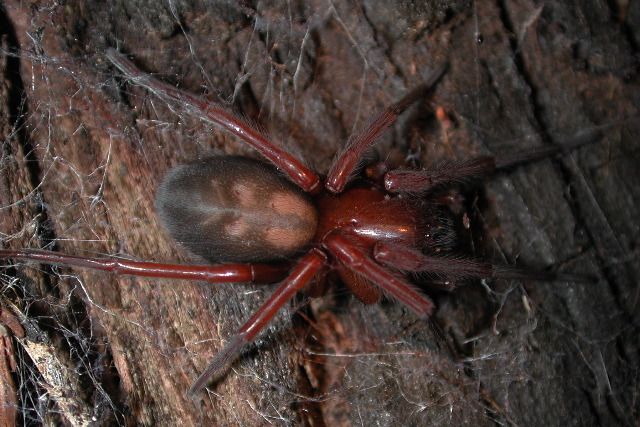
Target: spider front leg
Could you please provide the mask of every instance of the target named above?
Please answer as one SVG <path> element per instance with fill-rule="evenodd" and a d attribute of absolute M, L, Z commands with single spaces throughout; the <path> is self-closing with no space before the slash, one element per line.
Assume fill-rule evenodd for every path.
<path fill-rule="evenodd" d="M 354 175 L 362 158 L 365 153 L 378 139 L 386 130 L 394 124 L 400 114 L 412 104 L 425 95 L 441 77 L 446 69 L 446 66 L 440 66 L 434 71 L 426 82 L 410 92 L 406 96 L 396 103 L 391 105 L 381 113 L 362 131 L 349 139 L 344 150 L 334 162 L 327 177 L 325 187 L 331 192 L 335 194 L 342 192 L 349 181 Z"/>
<path fill-rule="evenodd" d="M 192 396 L 205 387 L 207 383 L 220 377 L 240 354 L 243 347 L 254 340 L 274 316 L 294 295 L 305 287 L 326 262 L 327 258 L 322 251 L 314 248 L 301 258 L 288 277 L 284 279 L 277 289 L 270 297 L 240 329 L 238 333 L 229 340 L 227 344 L 214 358 L 190 388 L 188 394 Z"/>
<path fill-rule="evenodd" d="M 465 181 L 471 179 L 485 177 L 497 171 L 508 169 L 524 164 L 550 157 L 554 155 L 575 149 L 583 145 L 595 142 L 601 137 L 601 129 L 596 129 L 576 136 L 558 145 L 534 148 L 513 153 L 494 156 L 484 156 L 461 162 L 451 162 L 439 167 L 422 170 L 394 170 L 386 172 L 384 176 L 384 185 L 386 190 L 393 193 L 405 192 L 410 193 L 423 193 L 443 184 Z"/>
<path fill-rule="evenodd" d="M 427 255 L 417 250 L 399 244 L 378 242 L 374 247 L 374 259 L 381 263 L 402 271 L 415 273 L 424 272 L 433 273 L 449 279 L 455 279 L 467 277 L 476 278 L 485 278 L 521 280 L 539 280 L 543 281 L 562 280 L 579 282 L 593 280 L 589 277 L 571 274 L 526 270 L 509 266 L 501 266 L 481 261 L 466 258 L 440 257 Z"/>

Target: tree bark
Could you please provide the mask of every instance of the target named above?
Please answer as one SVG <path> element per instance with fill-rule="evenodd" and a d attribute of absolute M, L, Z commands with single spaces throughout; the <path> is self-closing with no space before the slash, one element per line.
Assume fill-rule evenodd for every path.
<path fill-rule="evenodd" d="M 589 283 L 492 281 L 468 282 L 449 294 L 433 293 L 438 309 L 433 319 L 423 323 L 395 302 L 365 307 L 337 285 L 323 299 L 298 298 L 244 354 L 222 381 L 192 400 L 184 394 L 198 373 L 273 290 L 273 286 L 203 284 L 129 277 L 3 261 L 2 300 L 14 307 L 28 335 L 19 342 L 19 396 L 23 420 L 69 424 L 214 425 L 487 425 L 498 423 L 525 425 L 638 424 L 638 305 L 640 213 L 638 44 L 640 40 L 640 7 L 637 2 L 468 2 L 303 1 L 236 3 L 186 1 L 172 2 L 8 2 L 0 7 L 2 158 L 0 165 L 0 219 L 3 247 L 47 248 L 76 255 L 112 255 L 141 260 L 202 263 L 166 236 L 154 214 L 154 190 L 164 173 L 174 165 L 215 153 L 259 156 L 240 142 L 126 81 L 105 59 L 106 48 L 117 47 L 143 69 L 190 92 L 222 102 L 269 130 L 269 135 L 324 175 L 347 138 L 378 112 L 426 79 L 439 64 L 449 65 L 431 97 L 412 107 L 374 149 L 380 159 L 406 159 L 424 165 L 562 144 L 583 133 L 602 135 L 596 142 L 567 153 L 496 174 L 481 185 L 465 189 L 465 213 L 455 217 L 470 255 L 526 267 L 592 275 L 598 279 Z M 447 113 L 436 120 L 434 109 Z"/>

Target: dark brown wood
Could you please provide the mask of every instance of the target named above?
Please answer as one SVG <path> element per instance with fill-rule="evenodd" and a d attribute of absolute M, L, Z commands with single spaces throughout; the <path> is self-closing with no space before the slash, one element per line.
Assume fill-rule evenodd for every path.
<path fill-rule="evenodd" d="M 137 65 L 172 84 L 232 107 L 269 130 L 269 136 L 324 174 L 344 142 L 376 114 L 427 79 L 437 65 L 450 64 L 430 99 L 409 109 L 375 147 L 381 157 L 430 164 L 560 144 L 583 131 L 605 126 L 601 142 L 496 175 L 475 198 L 467 195 L 466 217 L 460 219 L 463 241 L 474 241 L 468 255 L 539 269 L 549 268 L 597 275 L 598 283 L 471 282 L 450 294 L 434 294 L 437 309 L 433 322 L 423 322 L 398 304 L 364 306 L 338 287 L 323 299 L 297 304 L 277 321 L 213 391 L 194 402 L 185 396 L 190 383 L 272 290 L 252 285 L 207 286 L 20 264 L 3 269 L 1 295 L 21 309 L 27 337 L 19 344 L 20 396 L 25 418 L 79 425 L 95 419 L 97 424 L 186 425 L 414 425 L 573 424 L 634 425 L 638 416 L 638 244 L 640 233 L 638 50 L 640 22 L 639 2 L 473 2 L 300 1 L 229 4 L 225 2 L 68 2 L 63 5 L 46 1 L 6 2 L 0 11 L 0 121 L 3 148 L 0 166 L 0 224 L 4 248 L 43 247 L 53 242 L 55 250 L 78 255 L 111 255 L 162 262 L 195 261 L 163 233 L 153 212 L 154 187 L 169 167 L 213 152 L 259 156 L 240 142 L 167 105 L 143 89 L 123 83 L 104 55 L 111 46 L 132 55 Z M 433 117 L 433 109 L 446 111 L 446 126 Z"/>

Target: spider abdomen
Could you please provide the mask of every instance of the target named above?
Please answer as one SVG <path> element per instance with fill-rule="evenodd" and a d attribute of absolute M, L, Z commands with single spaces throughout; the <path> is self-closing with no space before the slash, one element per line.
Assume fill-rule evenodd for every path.
<path fill-rule="evenodd" d="M 233 156 L 220 156 L 205 159 L 176 167 L 167 173 L 156 194 L 156 209 L 162 223 L 172 237 L 192 252 L 212 262 L 248 262 L 278 260 L 291 256 L 307 246 L 315 234 L 317 223 L 317 212 L 311 201 L 301 190 L 279 175 L 275 169 L 261 162 L 248 158 Z"/>

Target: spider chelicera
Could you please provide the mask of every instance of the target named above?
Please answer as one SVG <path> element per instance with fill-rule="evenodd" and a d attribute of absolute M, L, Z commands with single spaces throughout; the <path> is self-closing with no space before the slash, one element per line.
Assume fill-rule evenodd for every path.
<path fill-rule="evenodd" d="M 271 141 L 261 132 L 220 106 L 175 88 L 144 73 L 120 53 L 111 48 L 106 56 L 128 79 L 161 97 L 178 102 L 234 135 L 258 151 L 271 164 L 236 156 L 216 156 L 176 167 L 166 175 L 156 194 L 156 212 L 172 238 L 194 253 L 210 261 L 212 265 L 182 265 L 72 256 L 48 251 L 24 250 L 0 250 L 0 257 L 103 270 L 118 274 L 199 280 L 214 283 L 246 282 L 279 283 L 277 289 L 215 357 L 189 390 L 192 395 L 223 375 L 245 345 L 253 341 L 280 309 L 298 292 L 307 287 L 311 295 L 322 293 L 323 281 L 316 277 L 323 268 L 333 268 L 356 297 L 366 304 L 376 303 L 385 295 L 398 300 L 420 318 L 428 318 L 435 305 L 409 280 L 413 273 L 429 272 L 449 279 L 458 277 L 551 279 L 559 276 L 526 272 L 512 268 L 499 267 L 486 262 L 440 254 L 441 220 L 434 210 L 437 203 L 429 194 L 432 189 L 449 183 L 486 175 L 496 170 L 548 156 L 560 151 L 559 147 L 537 149 L 503 157 L 482 157 L 430 170 L 388 170 L 384 163 L 368 169 L 368 177 L 357 177 L 365 153 L 396 120 L 399 114 L 414 102 L 422 98 L 443 75 L 444 67 L 437 68 L 426 82 L 375 117 L 368 127 L 350 139 L 333 164 L 325 179 Z M 564 149 L 581 145 L 585 141 L 579 140 Z"/>

